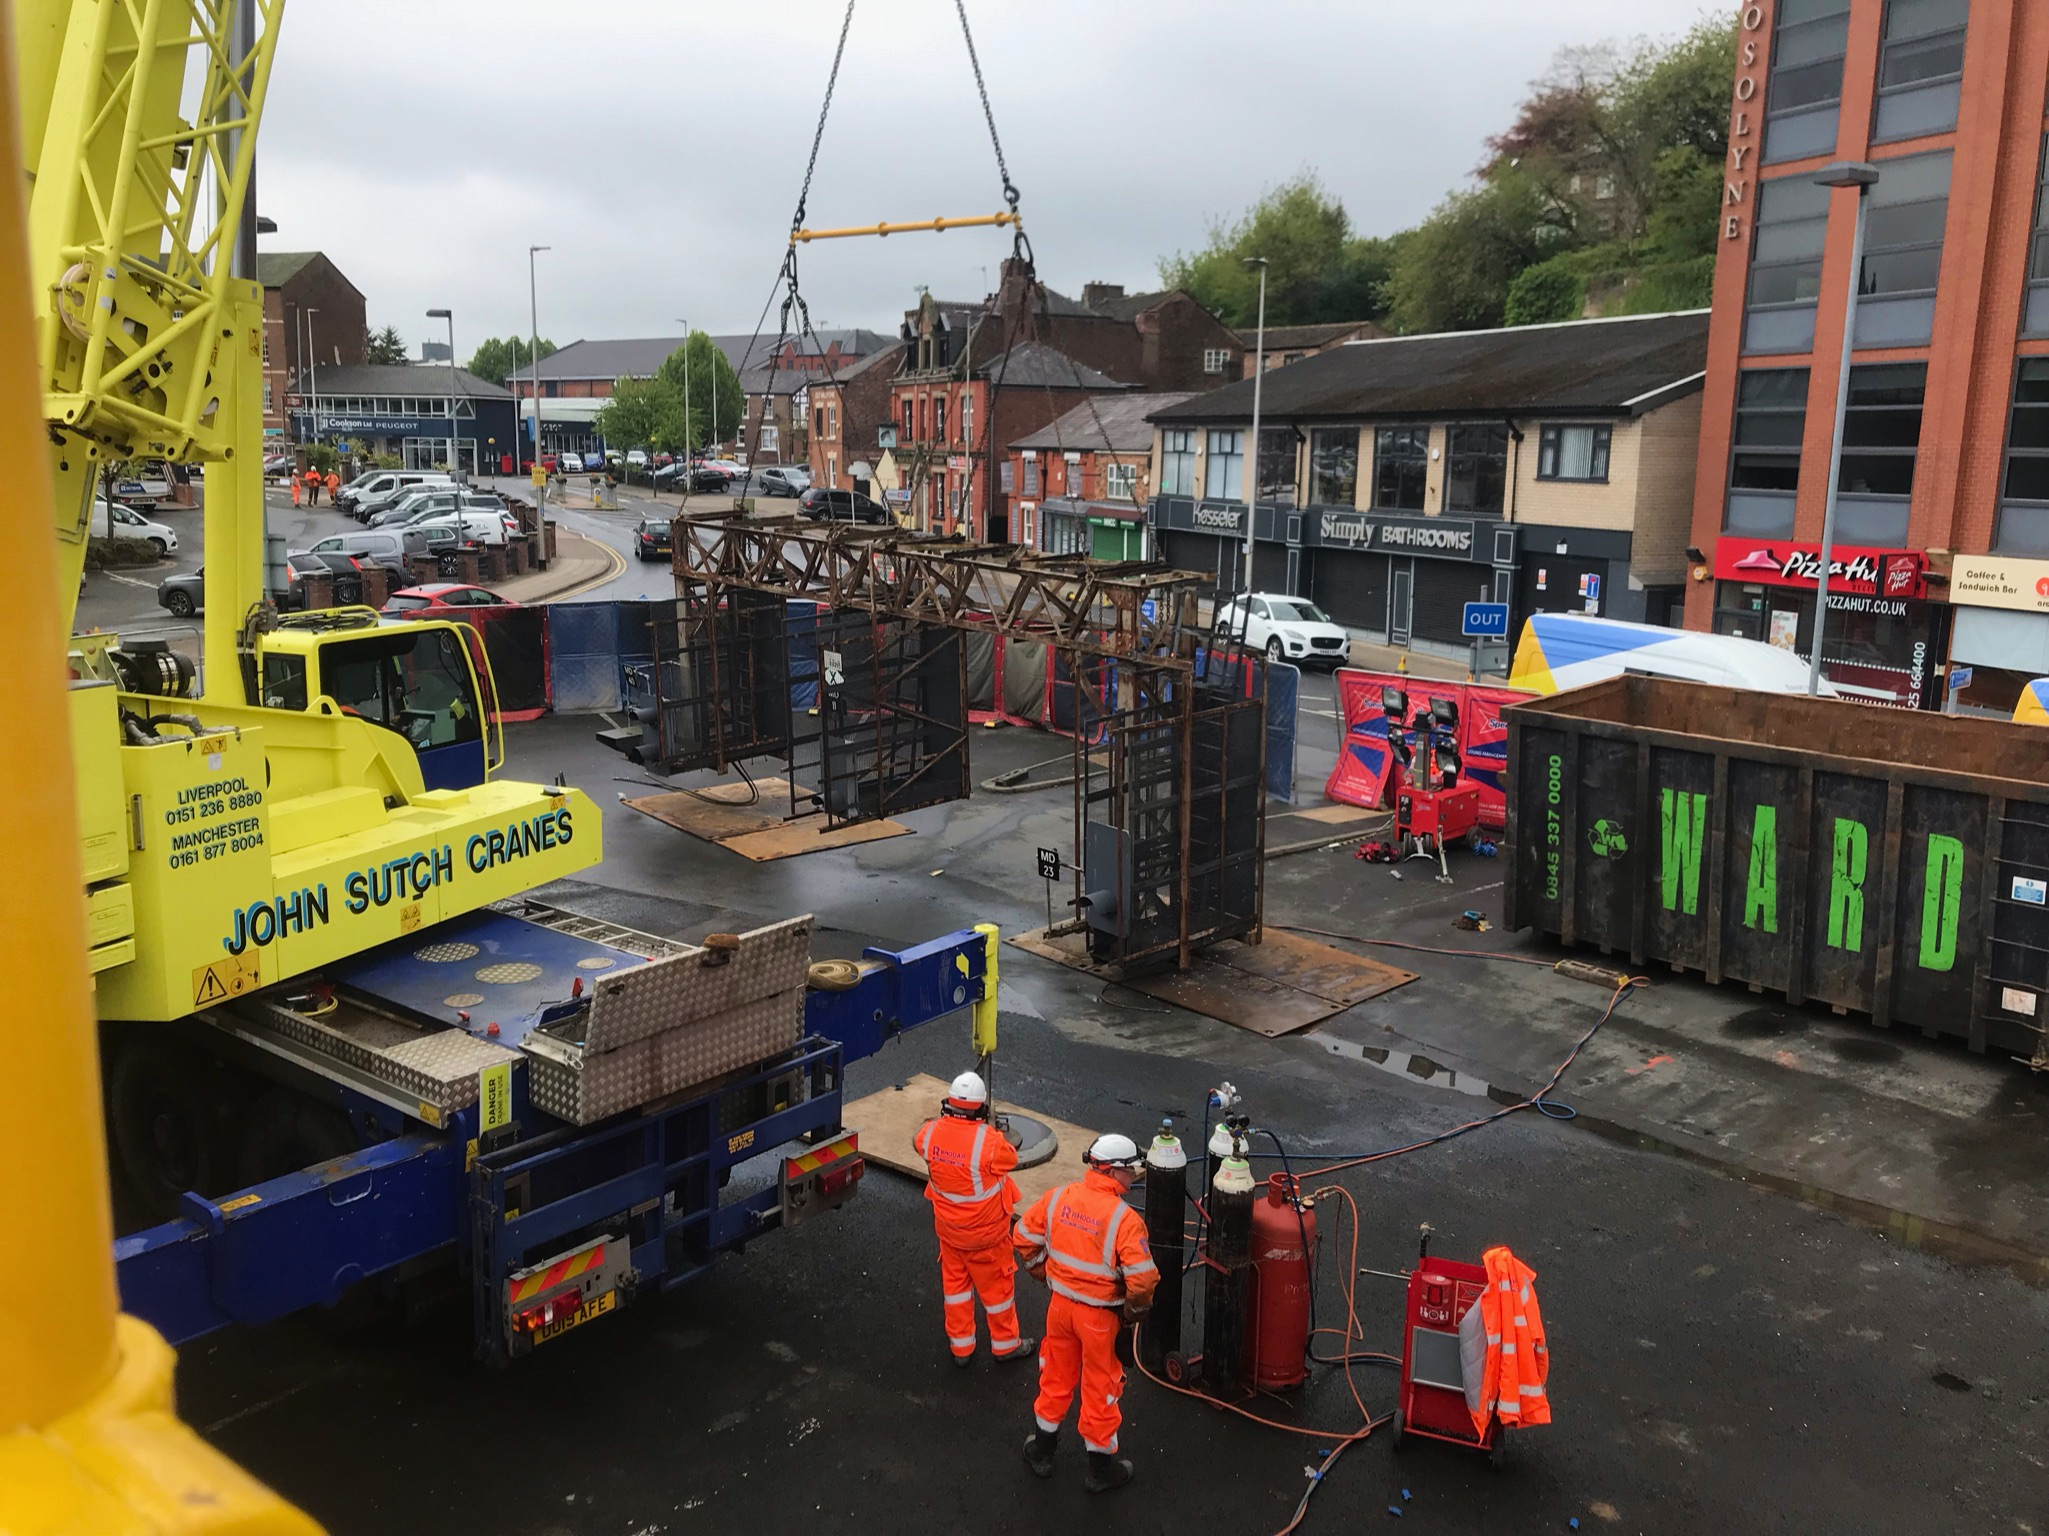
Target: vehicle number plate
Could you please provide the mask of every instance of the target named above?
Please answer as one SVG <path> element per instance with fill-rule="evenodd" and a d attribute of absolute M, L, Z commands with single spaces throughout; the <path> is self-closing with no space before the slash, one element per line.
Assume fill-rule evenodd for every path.
<path fill-rule="evenodd" d="M 582 1305 L 574 1314 L 543 1326 L 534 1333 L 534 1341 L 537 1345 L 551 1340 L 591 1320 L 615 1309 L 618 1295 L 616 1289 L 603 1293 Z"/>

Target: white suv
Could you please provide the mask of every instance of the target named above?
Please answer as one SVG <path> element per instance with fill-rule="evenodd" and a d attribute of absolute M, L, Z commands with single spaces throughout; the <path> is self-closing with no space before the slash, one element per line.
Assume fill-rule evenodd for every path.
<path fill-rule="evenodd" d="M 1308 599 L 1280 594 L 1256 593 L 1226 600 L 1216 611 L 1215 629 L 1220 633 L 1236 634 L 1242 630 L 1247 649 L 1264 650 L 1271 661 L 1319 662 L 1336 668 L 1347 663 L 1350 642 L 1346 631 L 1332 622 L 1324 612 Z M 1249 614 L 1240 606 L 1249 603 Z"/>

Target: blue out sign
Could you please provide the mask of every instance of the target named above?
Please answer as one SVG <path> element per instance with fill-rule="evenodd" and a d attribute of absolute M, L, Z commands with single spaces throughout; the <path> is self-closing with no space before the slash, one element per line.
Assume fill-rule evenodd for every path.
<path fill-rule="evenodd" d="M 1481 602 L 1468 602 L 1464 604 L 1462 634 L 1469 638 L 1506 638 L 1508 631 L 1509 606 L 1505 603 Z"/>

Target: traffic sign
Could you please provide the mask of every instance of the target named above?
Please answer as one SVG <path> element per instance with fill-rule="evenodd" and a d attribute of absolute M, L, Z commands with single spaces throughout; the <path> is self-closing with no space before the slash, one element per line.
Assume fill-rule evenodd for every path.
<path fill-rule="evenodd" d="M 1504 603 L 1480 602 L 1466 602 L 1463 609 L 1463 635 L 1469 638 L 1506 638 L 1508 631 L 1509 606 Z"/>
<path fill-rule="evenodd" d="M 1056 848 L 1039 847 L 1037 851 L 1037 864 L 1040 877 L 1047 880 L 1059 879 L 1061 872 L 1061 856 Z"/>

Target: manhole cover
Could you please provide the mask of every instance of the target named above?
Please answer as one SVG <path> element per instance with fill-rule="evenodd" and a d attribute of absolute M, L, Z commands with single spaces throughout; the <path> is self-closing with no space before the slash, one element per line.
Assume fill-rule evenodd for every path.
<path fill-rule="evenodd" d="M 1017 1151 L 1021 1168 L 1035 1167 L 1051 1160 L 1059 1150 L 1058 1135 L 1045 1123 L 1031 1116 L 1009 1111 L 1000 1117 L 1000 1124 L 1006 1138 Z"/>
<path fill-rule="evenodd" d="M 578 969 L 592 971 L 596 971 L 611 968 L 616 962 L 611 958 L 600 956 L 590 956 L 576 962 Z"/>
<path fill-rule="evenodd" d="M 456 993 L 443 998 L 444 1005 L 451 1008 L 464 1009 L 472 1007 L 484 1001 L 484 994 L 470 993 Z"/>
<path fill-rule="evenodd" d="M 416 959 L 431 963 L 454 963 L 474 958 L 480 951 L 478 946 L 469 942 L 455 941 L 426 945 L 414 952 Z"/>
<path fill-rule="evenodd" d="M 527 962 L 500 962 L 480 968 L 475 974 L 477 980 L 490 984 L 518 984 L 539 978 L 544 972 L 540 965 Z"/>

